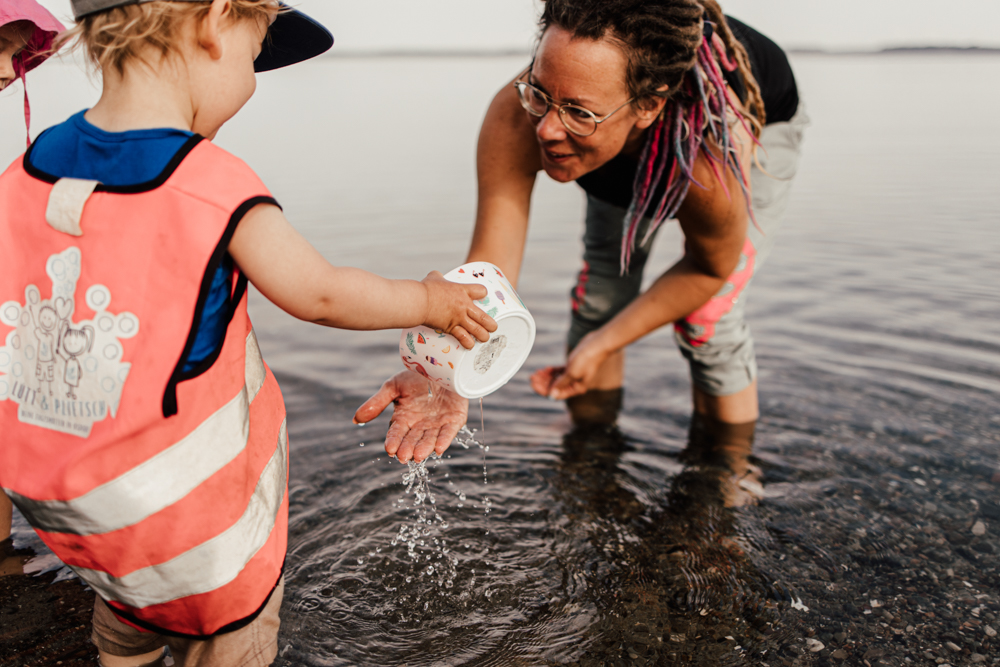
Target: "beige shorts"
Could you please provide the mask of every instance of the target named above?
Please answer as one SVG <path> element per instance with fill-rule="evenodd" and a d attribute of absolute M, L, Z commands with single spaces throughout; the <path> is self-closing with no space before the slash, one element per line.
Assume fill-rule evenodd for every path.
<path fill-rule="evenodd" d="M 118 619 L 100 597 L 96 598 L 93 620 L 92 640 L 99 650 L 110 655 L 126 657 L 137 656 L 152 652 L 161 647 L 169 646 L 176 667 L 268 667 L 277 656 L 277 637 L 280 624 L 279 613 L 283 597 L 284 581 L 283 576 L 260 615 L 250 624 L 236 631 L 216 636 L 206 640 L 195 640 L 167 636 L 137 630 Z"/>
<path fill-rule="evenodd" d="M 693 384 L 704 393 L 714 396 L 732 395 L 746 389 L 756 379 L 758 371 L 752 336 L 744 318 L 746 294 L 752 280 L 771 252 L 789 200 L 793 178 L 797 172 L 804 128 L 810 123 L 803 104 L 791 120 L 765 125 L 760 138 L 762 149 L 751 169 L 753 207 L 759 227 L 750 224 L 739 266 L 720 292 L 709 303 L 675 324 L 675 336 L 681 352 L 689 361 Z M 622 275 L 620 268 L 622 230 L 627 210 L 588 194 L 584 246 L 584 266 L 571 293 L 573 308 L 567 347 L 572 350 L 585 335 L 603 326 L 632 302 L 640 293 L 643 271 L 653 242 L 651 238 L 633 253 L 629 273 Z M 642 222 L 637 237 L 643 238 L 651 221 L 647 218 Z"/>

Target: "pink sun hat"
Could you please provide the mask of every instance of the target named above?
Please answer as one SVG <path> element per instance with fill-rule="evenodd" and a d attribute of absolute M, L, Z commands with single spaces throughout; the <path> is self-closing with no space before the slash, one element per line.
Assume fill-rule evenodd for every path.
<path fill-rule="evenodd" d="M 0 5 L 0 27 L 18 21 L 27 21 L 35 27 L 25 47 L 15 60 L 14 67 L 17 77 L 21 79 L 25 87 L 25 95 L 24 102 L 26 127 L 30 130 L 30 109 L 25 78 L 25 74 L 42 64 L 50 55 L 56 36 L 66 29 L 50 12 L 33 0 L 1 0 Z M 30 133 L 28 142 L 30 145 Z"/>

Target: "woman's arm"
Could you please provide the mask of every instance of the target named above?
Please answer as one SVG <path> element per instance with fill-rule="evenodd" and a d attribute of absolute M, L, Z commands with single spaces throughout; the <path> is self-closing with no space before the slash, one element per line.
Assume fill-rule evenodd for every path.
<path fill-rule="evenodd" d="M 451 333 L 468 349 L 474 345 L 474 337 L 486 342 L 496 323 L 473 303 L 473 299 L 485 296 L 487 291 L 483 286 L 452 284 L 435 271 L 422 281 L 406 280 L 389 280 L 359 269 L 332 266 L 295 230 L 275 205 L 262 204 L 253 208 L 239 224 L 229 246 L 229 251 L 241 270 L 263 295 L 290 314 L 300 319 L 337 328 L 363 330 L 402 328 L 425 325 Z"/>
<path fill-rule="evenodd" d="M 736 177 L 729 168 L 722 171 L 725 187 L 719 183 L 705 155 L 700 153 L 694 168 L 695 179 L 706 188 L 692 184 L 677 216 L 685 237 L 685 255 L 654 282 L 652 286 L 603 327 L 587 335 L 571 354 L 564 369 L 542 369 L 532 379 L 533 388 L 538 392 L 556 399 L 565 399 L 586 391 L 601 365 L 614 353 L 663 326 L 686 317 L 706 303 L 720 290 L 737 266 L 746 238 L 748 219 L 747 203 Z M 748 174 L 752 140 L 742 129 L 734 133 L 740 142 L 742 167 Z"/>
<path fill-rule="evenodd" d="M 495 97 L 488 110 L 480 132 L 477 150 L 478 200 L 475 229 L 467 261 L 489 261 L 499 266 L 516 287 L 522 260 L 527 233 L 531 197 L 537 173 L 541 168 L 539 148 L 534 131 L 512 85 L 508 84 Z"/>
<path fill-rule="evenodd" d="M 530 202 L 536 175 L 541 168 L 539 149 L 534 130 L 518 100 L 513 86 L 509 83 L 495 97 L 488 110 L 481 129 L 477 150 L 478 202 L 475 229 L 467 261 L 488 261 L 499 266 L 516 288 L 527 234 Z M 403 371 L 385 382 L 380 390 L 359 408 L 354 418 L 355 423 L 366 423 L 378 417 L 389 404 L 394 404 L 391 426 L 385 440 L 386 452 L 401 462 L 421 461 L 434 452 L 442 455 L 467 420 L 468 400 L 442 388 L 436 388 L 433 397 L 427 397 L 427 380 L 410 371 Z"/>

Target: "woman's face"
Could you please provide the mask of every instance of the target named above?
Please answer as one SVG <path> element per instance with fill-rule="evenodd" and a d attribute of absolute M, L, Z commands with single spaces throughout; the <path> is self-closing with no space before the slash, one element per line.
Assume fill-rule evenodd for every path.
<path fill-rule="evenodd" d="M 15 81 L 16 75 L 13 64 L 13 60 L 24 47 L 30 34 L 28 26 L 25 22 L 14 22 L 0 27 L 0 91 Z"/>
<path fill-rule="evenodd" d="M 621 48 L 607 39 L 594 40 L 574 38 L 571 33 L 557 26 L 552 26 L 543 34 L 528 81 L 542 90 L 559 104 L 570 103 L 584 108 L 602 118 L 619 107 L 630 98 L 626 83 L 627 58 Z M 539 143 L 543 170 L 557 182 L 569 182 L 600 167 L 619 154 L 628 145 L 630 149 L 640 141 L 643 132 L 655 119 L 660 105 L 653 111 L 637 111 L 632 105 L 628 105 L 597 126 L 595 133 L 584 138 L 569 132 L 561 121 L 554 105 L 542 118 L 530 116 Z"/>

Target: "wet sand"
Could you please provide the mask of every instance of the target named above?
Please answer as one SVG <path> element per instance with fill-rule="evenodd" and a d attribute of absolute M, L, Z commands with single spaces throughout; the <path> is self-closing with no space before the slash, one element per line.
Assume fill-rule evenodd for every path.
<path fill-rule="evenodd" d="M 90 641 L 90 624 L 95 595 L 77 580 L 63 581 L 52 584 L 58 573 L 52 572 L 38 576 L 19 574 L 22 563 L 34 555 L 28 550 L 15 551 L 10 539 L 0 543 L 0 665 L 7 667 L 50 667 L 56 665 L 67 667 L 98 667 L 97 651 Z"/>

